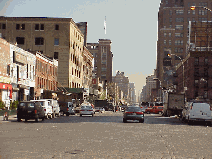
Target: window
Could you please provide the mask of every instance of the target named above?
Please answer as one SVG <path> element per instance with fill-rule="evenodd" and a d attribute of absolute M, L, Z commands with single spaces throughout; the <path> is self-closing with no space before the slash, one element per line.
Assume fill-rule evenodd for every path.
<path fill-rule="evenodd" d="M 207 11 L 209 10 L 199 10 L 199 15 L 207 15 Z"/>
<path fill-rule="evenodd" d="M 195 10 L 192 10 L 192 14 L 195 15 Z"/>
<path fill-rule="evenodd" d="M 175 53 L 183 53 L 183 48 L 175 48 Z"/>
<path fill-rule="evenodd" d="M 202 22 L 203 21 L 207 21 L 207 18 L 203 17 L 199 17 L 199 21 Z"/>
<path fill-rule="evenodd" d="M 184 10 L 176 10 L 176 15 L 183 15 L 184 14 Z"/>
<path fill-rule="evenodd" d="M 199 65 L 199 58 L 197 57 L 196 56 L 194 64 L 197 65 Z"/>
<path fill-rule="evenodd" d="M 169 40 L 169 45 L 171 45 L 171 40 Z"/>
<path fill-rule="evenodd" d="M 4 22 L 2 25 L 2 29 L 6 29 L 6 24 Z"/>
<path fill-rule="evenodd" d="M 192 21 L 193 22 L 195 22 L 195 18 L 193 16 Z"/>
<path fill-rule="evenodd" d="M 177 30 L 183 30 L 183 25 L 176 25 L 175 28 Z"/>
<path fill-rule="evenodd" d="M 190 14 L 191 10 L 189 9 L 187 13 Z"/>
<path fill-rule="evenodd" d="M 172 18 L 169 18 L 169 22 L 171 23 L 172 22 Z"/>
<path fill-rule="evenodd" d="M 207 7 L 207 2 L 199 2 L 199 6 L 206 7 Z"/>
<path fill-rule="evenodd" d="M 44 24 L 41 24 L 40 26 L 40 30 L 44 30 Z"/>
<path fill-rule="evenodd" d="M 175 40 L 175 45 L 183 45 L 183 40 Z"/>
<path fill-rule="evenodd" d="M 16 41 L 18 45 L 24 45 L 24 42 L 25 38 L 23 37 L 16 37 Z"/>
<path fill-rule="evenodd" d="M 166 40 L 164 40 L 164 44 L 166 45 Z"/>
<path fill-rule="evenodd" d="M 171 33 L 169 33 L 169 37 L 171 37 Z"/>
<path fill-rule="evenodd" d="M 207 56 L 204 60 L 204 64 L 207 65 L 208 65 L 208 60 Z"/>
<path fill-rule="evenodd" d="M 39 30 L 39 24 L 35 24 L 35 30 Z"/>
<path fill-rule="evenodd" d="M 35 45 L 44 45 L 44 38 L 40 37 L 36 37 L 35 40 Z"/>
<path fill-rule="evenodd" d="M 16 24 L 16 30 L 20 30 L 20 24 Z"/>
<path fill-rule="evenodd" d="M 190 18 L 187 18 L 188 23 L 190 20 Z"/>
<path fill-rule="evenodd" d="M 175 37 L 179 37 L 177 38 L 182 37 L 183 37 L 183 33 L 175 33 Z"/>
<path fill-rule="evenodd" d="M 169 13 L 169 15 L 172 15 L 172 10 L 170 10 Z"/>
<path fill-rule="evenodd" d="M 44 24 L 35 24 L 35 30 L 38 30 L 36 31 L 40 30 L 44 30 Z"/>
<path fill-rule="evenodd" d="M 204 98 L 208 98 L 208 91 L 204 91 Z"/>
<path fill-rule="evenodd" d="M 176 18 L 176 22 L 184 22 L 184 18 L 180 17 L 182 18 Z"/>
<path fill-rule="evenodd" d="M 58 59 L 58 52 L 54 52 L 54 59 Z"/>
<path fill-rule="evenodd" d="M 55 26 L 55 30 L 59 30 L 59 25 L 57 23 Z"/>
<path fill-rule="evenodd" d="M 54 45 L 58 46 L 59 44 L 59 38 L 55 38 L 54 41 Z"/>
<path fill-rule="evenodd" d="M 166 35 L 168 34 L 164 33 L 164 37 L 166 37 Z"/>

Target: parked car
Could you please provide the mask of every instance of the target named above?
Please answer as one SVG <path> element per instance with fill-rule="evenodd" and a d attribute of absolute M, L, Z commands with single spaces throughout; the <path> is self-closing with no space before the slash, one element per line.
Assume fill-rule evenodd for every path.
<path fill-rule="evenodd" d="M 25 119 L 25 121 L 32 119 L 35 119 L 36 122 L 40 119 L 44 120 L 45 116 L 45 114 L 40 102 L 24 101 L 20 101 L 22 102 L 19 102 L 17 109 L 17 121 L 19 122 L 22 120 L 20 119 Z"/>
<path fill-rule="evenodd" d="M 142 113 L 143 111 L 144 113 L 147 108 L 147 106 L 140 106 L 140 108 L 142 109 Z"/>
<path fill-rule="evenodd" d="M 163 106 L 155 106 L 151 107 L 148 107 L 145 111 L 145 113 L 149 114 L 152 113 L 158 114 L 162 114 L 163 110 Z"/>
<path fill-rule="evenodd" d="M 50 101 L 49 101 L 45 99 L 41 99 L 37 100 L 30 100 L 32 101 L 36 101 L 34 102 L 39 101 L 40 102 L 45 114 L 45 117 L 46 119 L 49 118 L 51 119 L 53 116 L 53 108 L 50 104 Z"/>
<path fill-rule="evenodd" d="M 210 124 L 211 124 L 211 109 L 210 104 L 206 103 L 192 102 L 187 102 L 185 105 L 185 106 L 182 112 L 182 119 L 183 121 L 187 121 L 188 123 L 189 124 L 190 124 L 195 121 L 201 121 L 206 122 Z"/>
<path fill-rule="evenodd" d="M 62 115 L 66 114 L 66 116 L 73 115 L 75 115 L 75 112 L 74 107 L 72 102 L 65 102 L 59 101 L 58 104 L 59 102 L 60 112 L 61 116 Z"/>
<path fill-rule="evenodd" d="M 59 118 L 60 114 L 60 108 L 57 100 L 51 99 L 45 99 L 49 101 L 50 101 L 50 105 L 53 106 L 53 118 L 56 116 L 58 116 Z"/>
<path fill-rule="evenodd" d="M 93 106 L 88 106 L 82 105 L 84 106 L 81 106 L 80 112 L 80 116 L 85 115 L 92 115 L 93 116 L 94 115 L 94 111 L 92 107 Z"/>
<path fill-rule="evenodd" d="M 128 106 L 123 114 L 123 122 L 126 123 L 128 119 L 129 120 L 137 120 L 141 123 L 145 122 L 144 121 L 144 114 L 141 109 L 140 107 L 136 106 L 129 106 L 129 108 Z"/>
<path fill-rule="evenodd" d="M 95 107 L 94 111 L 95 109 L 95 112 L 99 112 L 100 113 L 105 112 L 105 109 L 101 107 Z"/>

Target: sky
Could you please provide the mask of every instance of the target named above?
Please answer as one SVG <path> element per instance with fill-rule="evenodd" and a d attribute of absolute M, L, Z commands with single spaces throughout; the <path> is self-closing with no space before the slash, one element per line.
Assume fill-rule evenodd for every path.
<path fill-rule="evenodd" d="M 113 76 L 115 76 L 117 71 L 124 72 L 126 77 L 128 75 L 130 82 L 135 82 L 136 91 L 137 93 L 141 91 L 146 81 L 146 77 L 154 73 L 154 69 L 156 68 L 156 58 L 157 52 L 156 48 L 157 36 L 157 26 L 159 5 L 161 0 L 58 0 L 0 0 L 0 16 L 17 17 L 55 17 L 72 18 L 76 22 L 88 22 L 87 35 L 87 43 L 97 43 L 99 39 L 109 39 L 112 41 L 111 48 L 113 55 Z M 106 35 L 104 29 L 104 25 L 105 15 L 106 17 Z"/>

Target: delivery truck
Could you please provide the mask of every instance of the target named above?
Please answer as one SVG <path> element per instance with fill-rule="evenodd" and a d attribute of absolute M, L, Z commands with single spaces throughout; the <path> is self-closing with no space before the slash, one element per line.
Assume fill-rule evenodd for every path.
<path fill-rule="evenodd" d="M 185 103 L 185 94 L 178 94 L 171 92 L 164 91 L 163 94 L 163 106 L 164 106 L 162 115 L 165 116 L 171 116 L 176 115 L 180 117 L 182 116 L 182 111 L 184 107 Z"/>

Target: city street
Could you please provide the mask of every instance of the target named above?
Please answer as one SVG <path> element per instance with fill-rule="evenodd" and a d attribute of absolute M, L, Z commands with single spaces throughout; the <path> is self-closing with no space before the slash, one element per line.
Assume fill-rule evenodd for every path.
<path fill-rule="evenodd" d="M 82 158 L 162 158 L 211 158 L 212 154 L 212 147 L 211 143 L 212 139 L 212 127 L 199 123 L 193 125 L 189 125 L 181 122 L 178 118 L 172 117 L 161 117 L 161 115 L 155 114 L 145 114 L 145 119 L 143 124 L 136 121 L 130 121 L 127 123 L 122 123 L 122 112 L 106 112 L 104 113 L 97 113 L 93 116 L 95 117 L 87 116 L 80 117 L 79 115 L 67 116 L 62 116 L 58 118 L 44 120 L 37 123 L 33 120 L 17 122 L 15 118 L 8 122 L 0 121 L 0 139 L 1 143 L 0 148 L 0 158 Z"/>

